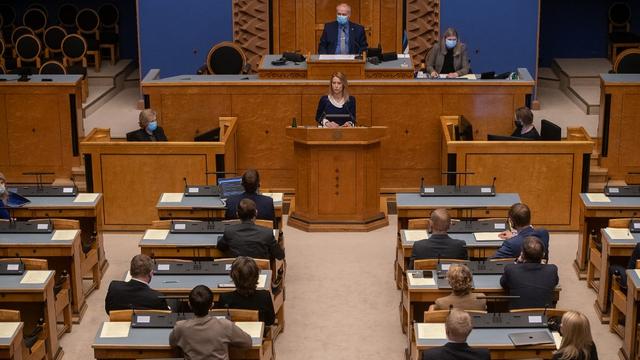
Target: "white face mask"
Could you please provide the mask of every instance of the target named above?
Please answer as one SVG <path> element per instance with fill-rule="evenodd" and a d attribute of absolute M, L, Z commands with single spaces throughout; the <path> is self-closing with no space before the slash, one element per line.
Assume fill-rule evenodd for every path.
<path fill-rule="evenodd" d="M 7 191 L 5 186 L 4 184 L 0 184 L 0 196 L 4 195 Z"/>

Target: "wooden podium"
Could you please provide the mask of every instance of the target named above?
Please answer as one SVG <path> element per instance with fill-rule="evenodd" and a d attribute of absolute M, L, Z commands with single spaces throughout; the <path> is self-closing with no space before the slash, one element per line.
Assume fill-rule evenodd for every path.
<path fill-rule="evenodd" d="M 331 75 L 336 72 L 339 71 L 345 74 L 349 80 L 360 80 L 365 79 L 365 58 L 361 59 L 345 60 L 320 60 L 314 56 L 308 55 L 307 58 L 307 80 L 326 80 L 330 79 Z"/>
<path fill-rule="evenodd" d="M 288 127 L 286 131 L 287 137 L 294 139 L 294 152 L 296 164 L 296 176 L 295 209 L 289 217 L 288 225 L 306 231 L 369 231 L 388 225 L 388 219 L 380 210 L 380 142 L 386 132 L 386 127 L 339 128 L 334 129 L 311 127 Z"/>

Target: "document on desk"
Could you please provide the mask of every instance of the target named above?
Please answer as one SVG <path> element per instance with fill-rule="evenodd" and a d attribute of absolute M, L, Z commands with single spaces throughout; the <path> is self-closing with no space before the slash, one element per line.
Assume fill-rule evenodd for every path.
<path fill-rule="evenodd" d="M 167 237 L 170 231 L 171 230 L 165 229 L 147 229 L 143 237 L 144 240 L 166 240 Z"/>
<path fill-rule="evenodd" d="M 129 336 L 129 332 L 131 324 L 130 322 L 104 322 L 100 335 L 101 338 L 124 338 Z"/>
<path fill-rule="evenodd" d="M 75 203 L 91 203 L 95 202 L 99 195 L 98 193 L 82 193 L 77 195 L 75 199 L 72 201 Z"/>
<path fill-rule="evenodd" d="M 235 326 L 236 325 L 246 333 L 250 335 L 252 339 L 253 338 L 262 338 L 263 334 L 263 326 L 264 326 L 262 322 L 235 322 Z"/>
<path fill-rule="evenodd" d="M 77 235 L 80 230 L 75 229 L 72 229 L 68 230 L 55 230 L 54 232 L 51 240 L 56 241 L 69 241 L 74 239 Z"/>
<path fill-rule="evenodd" d="M 262 195 L 267 196 L 272 198 L 274 202 L 282 202 L 283 200 L 283 193 L 262 193 Z"/>
<path fill-rule="evenodd" d="M 406 242 L 413 242 L 426 239 L 428 238 L 428 234 L 426 230 L 403 230 Z"/>
<path fill-rule="evenodd" d="M 634 238 L 633 236 L 627 228 L 605 228 L 604 230 L 611 239 L 622 240 L 633 240 Z"/>
<path fill-rule="evenodd" d="M 355 60 L 356 55 L 342 54 L 322 54 L 318 56 L 318 60 Z"/>
<path fill-rule="evenodd" d="M 414 273 L 407 273 L 408 278 L 409 280 L 409 284 L 413 286 L 435 286 L 435 279 L 431 278 L 424 278 L 414 277 Z"/>
<path fill-rule="evenodd" d="M 477 80 L 477 75 L 475 74 L 469 74 L 465 75 L 458 77 L 462 79 L 473 80 Z"/>
<path fill-rule="evenodd" d="M 418 323 L 418 339 L 446 339 L 446 332 L 444 323 Z"/>
<path fill-rule="evenodd" d="M 46 281 L 49 276 L 51 272 L 50 270 L 30 270 L 26 271 L 20 282 L 22 284 L 42 284 Z"/>
<path fill-rule="evenodd" d="M 477 232 L 473 234 L 476 241 L 500 241 L 503 239 L 500 239 L 498 235 L 501 234 L 498 232 Z"/>
<path fill-rule="evenodd" d="M 587 199 L 591 202 L 598 203 L 607 203 L 612 201 L 605 194 L 601 193 L 587 193 L 586 195 Z"/>
<path fill-rule="evenodd" d="M 15 333 L 20 324 L 20 322 L 0 322 L 0 338 L 11 338 Z"/>
<path fill-rule="evenodd" d="M 183 197 L 183 193 L 163 193 L 163 194 L 160 201 L 162 203 L 178 203 L 182 202 Z"/>
<path fill-rule="evenodd" d="M 554 331 L 553 333 L 552 331 L 552 335 L 556 349 L 559 349 L 561 344 L 562 338 L 562 337 L 559 333 Z"/>
<path fill-rule="evenodd" d="M 265 288 L 266 286 L 267 275 L 265 274 L 260 274 L 258 279 L 257 286 L 259 288 Z"/>

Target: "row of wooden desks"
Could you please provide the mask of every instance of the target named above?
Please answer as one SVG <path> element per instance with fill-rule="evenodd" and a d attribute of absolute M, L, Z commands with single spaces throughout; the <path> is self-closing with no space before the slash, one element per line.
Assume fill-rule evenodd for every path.
<path fill-rule="evenodd" d="M 0 336 L 0 359 L 22 360 L 23 333 L 24 323 L 22 322 L 0 322 L 0 326 L 2 326 L 3 332 Z"/>
<path fill-rule="evenodd" d="M 619 353 L 620 358 L 627 360 L 637 359 L 639 354 L 638 343 L 638 321 L 640 320 L 638 317 L 638 306 L 640 306 L 640 275 L 638 270 L 626 270 L 627 276 L 627 299 L 625 325 L 624 333 L 623 346 L 620 350 Z"/>

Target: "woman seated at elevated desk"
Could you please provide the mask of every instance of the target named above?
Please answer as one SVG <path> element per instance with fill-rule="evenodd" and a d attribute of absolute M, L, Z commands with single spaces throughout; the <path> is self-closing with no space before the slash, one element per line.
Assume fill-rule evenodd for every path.
<path fill-rule="evenodd" d="M 356 123 L 356 99 L 349 95 L 346 75 L 340 72 L 337 72 L 331 75 L 329 94 L 322 97 L 319 102 L 316 115 L 316 120 L 319 126 L 330 128 L 345 127 L 354 127 Z"/>
<path fill-rule="evenodd" d="M 465 44 L 460 42 L 457 31 L 452 28 L 448 28 L 445 32 L 440 42 L 436 43 L 428 53 L 425 59 L 425 63 L 427 72 L 433 78 L 437 77 L 441 74 L 449 78 L 454 78 L 468 74 L 470 69 L 468 57 Z"/>

